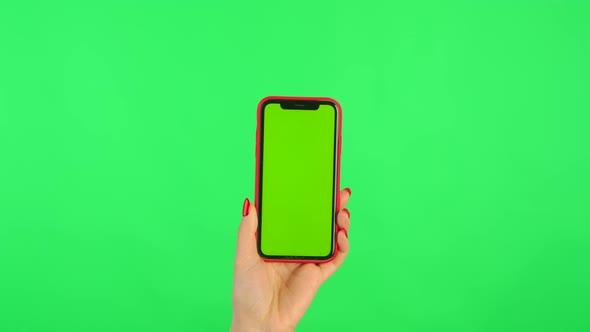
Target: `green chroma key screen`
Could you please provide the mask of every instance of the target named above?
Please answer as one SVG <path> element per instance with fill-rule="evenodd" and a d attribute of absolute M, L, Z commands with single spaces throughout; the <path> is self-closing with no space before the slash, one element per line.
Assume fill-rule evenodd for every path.
<path fill-rule="evenodd" d="M 279 103 L 271 103 L 266 105 L 262 111 L 262 151 L 261 190 L 260 195 L 261 207 L 261 252 L 267 256 L 324 257 L 330 255 L 332 248 L 332 232 L 334 195 L 336 111 L 332 105 L 321 104 L 317 110 L 305 110 L 283 109 Z"/>
<path fill-rule="evenodd" d="M 245 1 L 0 1 L 0 332 L 159 332 L 228 331 L 232 321 L 232 284 L 237 235 L 245 197 L 254 201 L 254 136 L 257 104 L 264 96 L 331 96 L 343 105 L 340 188 L 351 187 L 349 251 L 341 268 L 324 283 L 297 328 L 296 332 L 355 331 L 452 332 L 590 332 L 590 0 L 465 1 L 303 0 L 296 3 L 307 10 L 294 13 L 292 1 Z M 311 223 L 315 202 L 299 180 L 302 169 L 273 158 L 264 161 L 264 250 L 278 254 L 289 246 L 308 251 L 313 235 L 327 232 L 328 225 Z M 314 159 L 312 176 L 329 182 L 328 167 Z M 288 159 L 282 141 L 272 138 L 265 147 Z M 288 115 L 269 105 L 268 123 Z M 296 227 L 289 236 L 274 244 L 281 227 Z M 277 136 L 278 127 L 268 126 L 266 134 Z M 298 135 L 297 147 L 311 136 Z M 288 183 L 278 187 L 275 177 Z"/>

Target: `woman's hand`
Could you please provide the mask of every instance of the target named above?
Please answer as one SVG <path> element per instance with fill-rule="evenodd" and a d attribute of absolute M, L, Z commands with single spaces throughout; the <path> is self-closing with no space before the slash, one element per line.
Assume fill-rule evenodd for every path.
<path fill-rule="evenodd" d="M 320 286 L 339 268 L 345 259 L 349 250 L 348 232 L 350 225 L 350 212 L 345 208 L 351 193 L 350 188 L 340 191 L 340 205 L 337 216 L 339 231 L 337 235 L 338 247 L 338 252 L 335 258 L 330 262 L 321 264 L 305 263 L 267 263 L 260 258 L 257 251 L 255 234 L 258 222 L 256 209 L 247 199 L 244 205 L 244 215 L 238 233 L 237 250 L 234 267 L 233 312 L 232 331 L 269 331 L 276 332 L 293 330 L 306 311 Z"/>

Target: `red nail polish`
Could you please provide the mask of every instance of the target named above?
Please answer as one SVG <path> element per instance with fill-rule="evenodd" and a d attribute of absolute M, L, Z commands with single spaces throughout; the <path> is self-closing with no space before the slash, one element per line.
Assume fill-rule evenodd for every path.
<path fill-rule="evenodd" d="M 246 198 L 243 205 L 243 209 L 242 212 L 243 216 L 247 216 L 249 214 L 250 206 L 250 202 L 248 198 Z"/>
<path fill-rule="evenodd" d="M 344 208 L 343 211 L 347 214 L 349 219 L 350 219 L 350 213 L 348 209 L 346 208 Z"/>
<path fill-rule="evenodd" d="M 346 192 L 347 190 L 350 197 L 352 193 L 351 194 L 351 189 L 349 188 L 345 188 Z"/>

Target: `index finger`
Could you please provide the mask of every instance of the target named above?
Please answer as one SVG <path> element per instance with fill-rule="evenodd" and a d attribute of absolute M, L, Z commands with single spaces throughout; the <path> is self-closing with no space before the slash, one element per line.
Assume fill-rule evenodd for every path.
<path fill-rule="evenodd" d="M 351 195 L 351 190 L 350 188 L 346 188 L 342 190 L 341 190 L 339 194 L 340 194 L 340 200 L 338 210 L 339 211 L 343 209 L 345 207 L 349 200 Z"/>

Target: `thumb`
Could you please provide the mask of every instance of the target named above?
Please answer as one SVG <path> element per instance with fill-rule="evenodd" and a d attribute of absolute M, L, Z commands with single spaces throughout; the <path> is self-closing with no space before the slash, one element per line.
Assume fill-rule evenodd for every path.
<path fill-rule="evenodd" d="M 242 213 L 243 215 L 238 231 L 237 249 L 235 262 L 237 266 L 250 266 L 260 260 L 257 252 L 256 235 L 258 224 L 257 212 L 256 208 L 247 197 L 244 202 Z"/>

